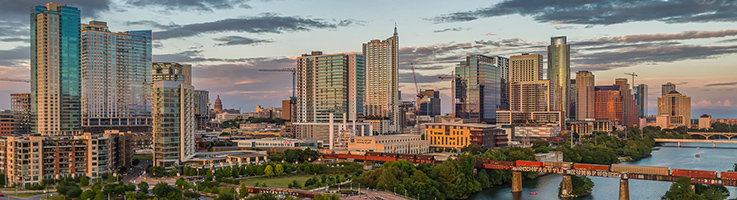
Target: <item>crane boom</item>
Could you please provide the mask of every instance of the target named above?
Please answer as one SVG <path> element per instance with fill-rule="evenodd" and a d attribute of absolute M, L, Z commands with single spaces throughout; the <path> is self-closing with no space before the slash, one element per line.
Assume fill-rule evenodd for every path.
<path fill-rule="evenodd" d="M 625 73 L 623 74 L 632 76 L 632 86 L 634 92 L 635 84 L 635 77 L 639 76 L 634 72 L 631 73 Z"/>
<path fill-rule="evenodd" d="M 424 97 L 423 96 L 421 93 L 421 91 L 416 78 L 415 67 L 414 69 L 413 63 L 410 63 L 413 75 L 414 82 L 417 93 L 416 97 L 417 97 L 415 102 L 416 112 L 415 116 L 416 122 L 415 126 L 417 127 L 416 130 L 417 128 L 416 134 L 421 134 L 420 131 L 420 125 L 419 121 L 420 117 L 420 99 Z"/>
<path fill-rule="evenodd" d="M 32 81 L 28 80 L 18 79 L 4 78 L 0 78 L 0 81 L 16 82 L 22 82 L 29 83 Z"/>
<path fill-rule="evenodd" d="M 296 75 L 297 69 L 295 68 L 285 68 L 281 69 L 259 69 L 259 71 L 276 72 L 291 72 L 292 74 L 292 95 L 290 99 L 292 101 L 296 101 L 296 92 L 295 94 L 296 86 Z"/>

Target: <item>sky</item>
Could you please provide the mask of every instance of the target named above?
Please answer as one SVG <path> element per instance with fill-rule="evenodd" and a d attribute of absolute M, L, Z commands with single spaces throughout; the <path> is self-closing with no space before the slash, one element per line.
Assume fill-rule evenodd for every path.
<path fill-rule="evenodd" d="M 615 78 L 631 78 L 623 73 L 636 73 L 635 84 L 645 84 L 649 86 L 648 115 L 655 114 L 662 84 L 669 82 L 676 84 L 679 92 L 692 98 L 692 119 L 706 113 L 718 118 L 737 118 L 737 11 L 737 0 L 572 0 L 562 1 L 540 0 L 474 1 L 351 1 L 329 0 L 316 1 L 244 0 L 62 0 L 58 2 L 81 8 L 82 24 L 94 20 L 107 22 L 111 31 L 153 30 L 153 62 L 179 62 L 193 65 L 193 84 L 195 88 L 210 91 L 211 103 L 219 95 L 225 107 L 251 111 L 258 105 L 265 107 L 281 107 L 281 101 L 291 95 L 291 73 L 259 72 L 258 69 L 295 68 L 298 55 L 318 50 L 327 53 L 360 52 L 362 43 L 390 37 L 396 24 L 400 40 L 400 89 L 405 100 L 412 100 L 415 92 L 410 63 L 414 63 L 420 88 L 440 90 L 444 112 L 450 112 L 450 82 L 436 78 L 449 75 L 455 66 L 469 54 L 497 55 L 507 57 L 524 53 L 539 53 L 547 59 L 546 47 L 550 42 L 550 37 L 567 36 L 571 49 L 571 77 L 575 77 L 575 71 L 588 70 L 595 75 L 597 85 L 613 85 Z M 31 7 L 48 3 L 40 0 L 0 0 L 0 63 L 0 78 L 30 79 L 29 11 Z M 2 82 L 0 86 L 0 109 L 10 109 L 9 93 L 31 92 L 28 83 Z"/>

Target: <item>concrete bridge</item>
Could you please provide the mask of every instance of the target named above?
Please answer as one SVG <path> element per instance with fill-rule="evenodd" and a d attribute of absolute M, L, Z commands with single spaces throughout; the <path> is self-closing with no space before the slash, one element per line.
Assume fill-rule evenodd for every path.
<path fill-rule="evenodd" d="M 737 140 L 719 140 L 699 139 L 675 139 L 661 138 L 657 138 L 656 137 L 655 142 L 673 142 L 678 144 L 678 147 L 680 147 L 682 143 L 712 143 L 714 148 L 715 147 L 717 143 L 728 143 L 737 144 Z"/>
<path fill-rule="evenodd" d="M 730 186 L 737 186 L 737 172 L 721 172 L 721 178 L 716 177 L 718 172 L 714 171 L 691 170 L 685 169 L 673 169 L 671 174 L 671 169 L 667 167 L 656 167 L 642 166 L 620 165 L 616 168 L 609 165 L 577 164 L 566 162 L 509 161 L 499 161 L 478 159 L 475 168 L 486 169 L 506 170 L 513 171 L 512 184 L 512 192 L 517 193 L 522 192 L 522 172 L 558 174 L 563 175 L 562 186 L 561 190 L 563 194 L 567 194 L 573 190 L 572 184 L 571 175 L 604 177 L 609 178 L 616 178 L 620 179 L 619 195 L 619 200 L 629 200 L 629 188 L 628 179 L 675 182 L 680 177 L 685 177 L 690 178 L 692 184 L 704 184 Z M 434 160 L 434 156 L 407 154 L 381 153 L 376 152 L 362 153 L 362 152 L 339 154 L 333 153 L 323 154 L 321 159 L 354 160 L 360 160 L 364 161 L 364 165 L 370 166 L 374 162 L 388 162 L 392 161 L 403 160 L 417 164 L 420 163 L 442 163 L 442 161 Z M 731 141 L 723 140 L 713 140 L 722 143 L 732 143 Z M 673 142 L 673 139 L 664 139 L 659 142 Z M 620 169 L 621 166 L 633 168 L 634 169 Z M 703 142 L 704 140 L 693 140 Z"/>
<path fill-rule="evenodd" d="M 737 136 L 737 133 L 719 132 L 689 132 L 688 134 L 693 136 L 694 135 L 702 136 L 703 137 L 708 140 L 710 137 L 715 136 L 723 136 L 727 138 L 729 140 L 731 140 L 731 138 Z"/>

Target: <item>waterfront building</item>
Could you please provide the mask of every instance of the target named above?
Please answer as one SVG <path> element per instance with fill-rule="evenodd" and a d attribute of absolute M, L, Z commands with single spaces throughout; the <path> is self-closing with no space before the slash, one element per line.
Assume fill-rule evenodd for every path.
<path fill-rule="evenodd" d="M 581 121 L 587 119 L 594 119 L 594 109 L 595 91 L 594 93 L 595 85 L 595 77 L 592 72 L 586 71 L 580 71 L 576 73 L 577 96 L 576 105 L 576 115 L 575 119 Z"/>
<path fill-rule="evenodd" d="M 456 90 L 455 97 L 457 100 L 454 106 L 456 117 L 464 119 L 472 119 L 489 123 L 495 123 L 496 119 L 496 111 L 501 109 L 501 85 L 502 69 L 497 64 L 498 57 L 492 57 L 481 55 L 470 55 L 455 68 L 456 77 L 455 86 Z"/>
<path fill-rule="evenodd" d="M 134 31 L 110 32 L 106 22 L 92 21 L 87 24 L 81 24 L 81 45 L 82 128 L 84 132 L 101 133 L 107 130 L 114 130 L 140 132 L 148 132 L 151 128 L 151 78 L 152 38 L 150 30 Z"/>
<path fill-rule="evenodd" d="M 597 120 L 610 120 L 617 121 L 620 125 L 629 126 L 638 126 L 639 122 L 638 115 L 639 109 L 631 92 L 627 83 L 627 79 L 620 78 L 615 80 L 615 84 L 610 86 L 595 86 L 594 118 Z"/>
<path fill-rule="evenodd" d="M 32 121 L 31 132 L 47 136 L 65 135 L 81 135 L 81 86 L 80 79 L 81 67 L 80 18 L 80 12 L 77 8 L 54 2 L 50 2 L 43 6 L 35 6 L 31 8 L 30 44 L 31 92 L 31 107 Z"/>
<path fill-rule="evenodd" d="M 347 120 L 358 120 L 364 117 L 364 88 L 365 84 L 364 75 L 364 56 L 359 54 L 347 54 L 343 53 L 333 54 L 324 54 L 319 51 L 314 51 L 309 54 L 304 54 L 297 59 L 297 112 L 296 117 L 298 122 L 305 123 L 310 122 L 321 123 L 328 122 L 329 114 L 331 113 L 335 114 L 335 120 L 342 121 L 343 114 L 347 113 Z"/>
<path fill-rule="evenodd" d="M 570 47 L 567 43 L 567 39 L 565 36 L 551 38 L 551 43 L 548 47 L 548 70 L 547 72 L 548 78 L 551 82 L 551 110 L 563 112 L 565 117 L 569 116 L 568 112 L 570 99 L 570 91 L 569 93 L 570 85 Z"/>
<path fill-rule="evenodd" d="M 398 90 L 399 86 L 398 72 L 399 66 L 399 40 L 396 27 L 395 27 L 393 36 L 383 40 L 376 39 L 362 45 L 365 58 L 365 97 L 364 106 L 365 116 L 375 116 L 387 118 L 391 121 L 390 131 L 398 131 L 400 125 L 399 118 L 399 109 L 400 99 Z"/>

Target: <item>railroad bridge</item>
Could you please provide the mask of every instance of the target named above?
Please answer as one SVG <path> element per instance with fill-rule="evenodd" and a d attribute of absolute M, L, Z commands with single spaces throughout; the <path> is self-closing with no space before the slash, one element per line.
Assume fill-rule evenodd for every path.
<path fill-rule="evenodd" d="M 571 175 L 604 177 L 609 178 L 616 178 L 620 179 L 619 195 L 619 200 L 629 200 L 629 179 L 675 182 L 680 177 L 685 177 L 690 178 L 692 184 L 704 184 L 730 186 L 737 186 L 737 172 L 725 172 L 709 171 L 685 169 L 673 169 L 666 167 L 662 167 L 627 165 L 614 164 L 610 165 L 583 164 L 581 163 L 559 162 L 515 161 L 500 161 L 484 159 L 478 159 L 475 168 L 486 169 L 506 170 L 513 171 L 512 188 L 512 192 L 522 192 L 522 172 L 529 172 L 559 174 L 563 175 L 563 182 L 562 193 L 565 194 L 573 190 L 572 186 Z M 369 166 L 374 162 L 387 162 L 403 160 L 417 164 L 420 163 L 430 163 L 435 164 L 443 162 L 434 159 L 434 156 L 428 155 L 403 154 L 368 152 L 351 152 L 345 153 L 325 152 L 321 158 L 328 159 L 346 160 L 351 159 L 364 161 L 364 165 Z"/>

